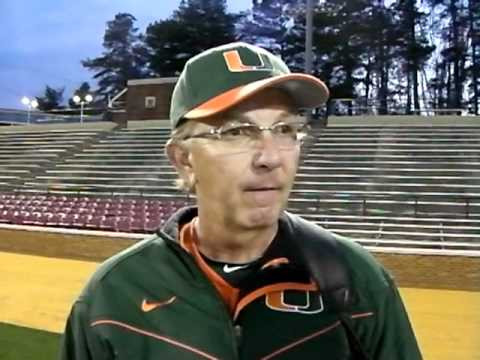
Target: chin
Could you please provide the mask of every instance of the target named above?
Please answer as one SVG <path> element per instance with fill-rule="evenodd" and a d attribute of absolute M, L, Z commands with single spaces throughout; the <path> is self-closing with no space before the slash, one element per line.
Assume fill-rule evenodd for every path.
<path fill-rule="evenodd" d="M 277 208 L 278 207 L 273 208 L 267 207 L 269 208 L 260 208 L 248 209 L 247 212 L 245 221 L 247 225 L 247 227 L 252 228 L 262 228 L 269 227 L 275 225 L 278 221 L 280 215 L 281 209 Z"/>

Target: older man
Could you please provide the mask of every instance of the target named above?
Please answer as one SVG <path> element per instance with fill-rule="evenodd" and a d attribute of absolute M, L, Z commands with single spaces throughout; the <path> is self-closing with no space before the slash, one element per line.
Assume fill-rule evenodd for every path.
<path fill-rule="evenodd" d="M 179 173 L 178 187 L 195 195 L 198 206 L 179 210 L 157 234 L 103 263 L 72 308 L 63 340 L 62 359 L 249 359 L 327 359 L 418 360 L 421 356 L 400 296 L 390 276 L 366 251 L 351 241 L 337 236 L 285 211 L 287 202 L 297 169 L 302 142 L 308 134 L 308 125 L 298 114 L 298 109 L 315 107 L 327 101 L 328 90 L 320 80 L 306 74 L 291 73 L 280 59 L 261 48 L 243 43 L 232 43 L 203 52 L 188 61 L 174 90 L 171 108 L 172 135 L 166 149 L 169 158 Z"/>

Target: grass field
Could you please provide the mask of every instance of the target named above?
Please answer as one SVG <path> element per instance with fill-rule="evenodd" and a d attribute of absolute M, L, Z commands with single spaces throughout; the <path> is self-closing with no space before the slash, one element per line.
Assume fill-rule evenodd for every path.
<path fill-rule="evenodd" d="M 59 338 L 58 333 L 62 332 L 71 305 L 97 264 L 89 262 L 6 253 L 0 252 L 0 316 L 0 322 L 24 326 L 22 327 L 0 324 L 0 360 L 31 360 L 55 359 Z M 480 360 L 480 343 L 478 339 L 480 332 L 480 292 L 430 289 L 400 288 L 408 310 L 424 356 L 425 360 Z M 36 331 L 31 329 L 38 329 L 50 331 Z"/>
<path fill-rule="evenodd" d="M 57 352 L 60 339 L 60 335 L 53 333 L 0 323 L 0 360 L 51 360 L 57 358 Z"/>

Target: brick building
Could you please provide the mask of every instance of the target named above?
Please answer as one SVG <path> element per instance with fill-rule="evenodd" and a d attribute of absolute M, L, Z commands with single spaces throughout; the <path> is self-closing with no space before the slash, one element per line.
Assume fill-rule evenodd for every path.
<path fill-rule="evenodd" d="M 169 118 L 169 108 L 173 89 L 177 80 L 176 76 L 171 78 L 160 78 L 138 79 L 129 80 L 127 84 L 127 90 L 123 97 L 124 97 L 127 120 L 161 120 Z"/>

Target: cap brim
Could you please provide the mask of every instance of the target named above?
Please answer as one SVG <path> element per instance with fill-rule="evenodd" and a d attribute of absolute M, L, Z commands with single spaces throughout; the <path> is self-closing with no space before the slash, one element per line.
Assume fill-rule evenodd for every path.
<path fill-rule="evenodd" d="M 325 103 L 330 95 L 327 86 L 320 80 L 312 75 L 297 73 L 292 73 L 256 81 L 227 91 L 213 98 L 191 110 L 183 116 L 184 118 L 191 119 L 196 119 L 211 116 L 228 109 L 264 89 L 273 87 L 283 89 L 292 96 L 298 108 L 312 108 L 317 107 Z"/>

